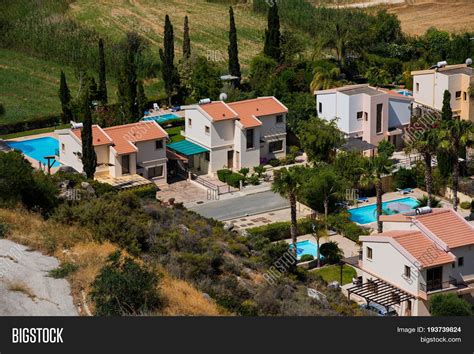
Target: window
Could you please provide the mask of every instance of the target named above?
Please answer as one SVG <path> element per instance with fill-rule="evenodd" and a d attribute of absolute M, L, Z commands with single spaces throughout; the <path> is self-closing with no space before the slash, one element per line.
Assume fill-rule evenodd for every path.
<path fill-rule="evenodd" d="M 457 100 L 461 98 L 461 91 L 456 91 L 455 94 L 456 101 Z"/>
<path fill-rule="evenodd" d="M 210 134 L 210 127 L 209 126 L 205 126 L 205 132 L 206 134 Z"/>
<path fill-rule="evenodd" d="M 358 112 L 357 113 L 357 120 L 361 120 L 363 117 L 363 113 L 365 112 L 360 111 Z"/>
<path fill-rule="evenodd" d="M 411 278 L 411 269 L 410 267 L 405 265 L 405 269 L 404 274 L 406 278 Z"/>
<path fill-rule="evenodd" d="M 322 113 L 322 104 L 323 103 L 319 102 L 319 113 Z"/>
<path fill-rule="evenodd" d="M 164 169 L 163 165 L 159 165 L 161 166 L 157 166 L 149 168 L 148 169 L 148 178 L 150 178 L 163 177 Z"/>
<path fill-rule="evenodd" d="M 205 161 L 210 161 L 210 153 L 209 152 L 205 152 Z"/>
<path fill-rule="evenodd" d="M 376 132 L 377 134 L 381 134 L 382 132 L 382 120 L 383 104 L 377 104 L 376 121 Z"/>
<path fill-rule="evenodd" d="M 155 149 L 158 150 L 163 148 L 163 140 L 159 140 L 155 141 Z"/>
<path fill-rule="evenodd" d="M 364 120 L 367 121 L 368 121 L 368 113 L 366 112 L 364 112 Z"/>
<path fill-rule="evenodd" d="M 458 267 L 462 267 L 464 264 L 464 257 L 459 257 L 458 260 Z"/>
<path fill-rule="evenodd" d="M 188 118 L 188 126 L 191 127 L 192 125 L 192 119 L 190 118 Z"/>
<path fill-rule="evenodd" d="M 284 150 L 283 149 L 283 141 L 282 140 L 271 142 L 269 144 L 269 152 L 271 153 Z"/>
<path fill-rule="evenodd" d="M 254 129 L 247 129 L 246 132 L 246 148 L 249 149 L 254 148 Z"/>
<path fill-rule="evenodd" d="M 467 101 L 467 92 L 463 92 L 463 95 L 464 101 Z"/>
<path fill-rule="evenodd" d="M 130 156 L 128 155 L 123 155 L 122 158 L 122 174 L 126 174 L 130 173 Z"/>
<path fill-rule="evenodd" d="M 63 142 L 61 145 L 61 149 L 64 153 L 65 149 L 65 145 Z"/>
<path fill-rule="evenodd" d="M 277 115 L 276 118 L 276 123 L 283 123 L 283 115 Z"/>
<path fill-rule="evenodd" d="M 416 91 L 419 92 L 420 88 L 420 87 L 419 83 L 416 83 Z"/>
<path fill-rule="evenodd" d="M 370 261 L 373 257 L 373 252 L 372 248 L 368 247 L 367 248 L 367 259 L 370 259 Z"/>

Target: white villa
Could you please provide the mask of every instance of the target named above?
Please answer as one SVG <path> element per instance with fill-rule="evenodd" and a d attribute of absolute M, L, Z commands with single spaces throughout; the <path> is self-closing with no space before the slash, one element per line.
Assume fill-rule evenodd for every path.
<path fill-rule="evenodd" d="M 189 161 L 189 169 L 198 174 L 215 174 L 217 170 L 225 168 L 236 170 L 245 167 L 250 168 L 264 163 L 273 158 L 282 158 L 286 156 L 286 116 L 288 109 L 274 97 L 264 97 L 230 103 L 226 103 L 221 101 L 207 102 L 196 105 L 185 106 L 185 131 L 181 133 L 186 137 L 184 141 L 169 144 L 168 148 L 181 155 L 185 156 Z"/>
<path fill-rule="evenodd" d="M 166 142 L 168 135 L 165 130 L 154 121 L 147 121 L 112 127 L 102 129 L 99 125 L 93 125 L 93 144 L 97 157 L 96 177 L 102 178 L 107 177 L 112 179 L 127 176 L 139 175 L 159 183 L 166 183 L 167 172 Z M 80 158 L 82 151 L 81 128 L 75 128 L 55 131 L 59 138 L 59 162 L 64 166 L 70 166 L 79 172 L 83 172 L 83 166 Z"/>
<path fill-rule="evenodd" d="M 328 120 L 336 119 L 338 127 L 348 138 L 358 139 L 363 141 L 375 148 L 381 140 L 388 140 L 400 149 L 403 145 L 402 136 L 403 130 L 410 122 L 413 98 L 393 91 L 372 87 L 367 84 L 351 85 L 325 90 L 315 91 L 317 112 L 318 117 Z"/>
<path fill-rule="evenodd" d="M 432 295 L 442 293 L 454 293 L 472 302 L 474 291 L 474 227 L 453 210 L 442 208 L 438 209 L 422 208 L 419 215 L 398 214 L 380 217 L 387 231 L 380 234 L 360 237 L 362 250 L 357 267 L 362 271 L 361 283 L 348 289 L 349 297 L 356 295 L 363 298 L 368 302 L 372 302 L 394 310 L 401 316 L 418 316 L 429 315 L 428 300 Z"/>
<path fill-rule="evenodd" d="M 474 121 L 474 99 L 470 95 L 469 88 L 474 86 L 474 76 L 473 69 L 466 64 L 450 65 L 446 65 L 446 62 L 441 62 L 436 66 L 427 70 L 413 71 L 411 73 L 413 77 L 413 95 L 415 100 L 414 107 L 425 106 L 436 110 L 441 111 L 442 107 L 444 93 L 447 89 L 451 95 L 451 107 L 453 111 L 453 115 L 465 120 L 469 120 Z"/>

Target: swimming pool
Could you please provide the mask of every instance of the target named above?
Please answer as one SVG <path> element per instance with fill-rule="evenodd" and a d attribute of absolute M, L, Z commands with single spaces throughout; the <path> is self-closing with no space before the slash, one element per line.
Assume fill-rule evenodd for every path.
<path fill-rule="evenodd" d="M 59 143 L 57 139 L 50 137 L 44 137 L 35 139 L 19 141 L 7 141 L 6 144 L 10 147 L 17 150 L 21 151 L 25 155 L 35 160 L 42 162 L 43 164 L 47 164 L 47 160 L 43 157 L 47 156 L 54 155 L 59 148 Z M 55 161 L 52 167 L 57 167 L 60 165 L 58 161 Z"/>
<path fill-rule="evenodd" d="M 158 123 L 163 123 L 167 121 L 179 118 L 181 118 L 181 117 L 172 113 L 166 113 L 168 114 L 164 114 L 155 116 L 151 116 L 143 118 L 144 121 L 150 121 L 154 120 L 155 121 Z"/>
<path fill-rule="evenodd" d="M 317 256 L 317 252 L 318 248 L 317 249 L 317 244 L 309 240 L 307 240 L 303 241 L 297 242 L 297 248 L 296 246 L 297 254 L 297 260 L 300 260 L 301 256 L 308 254 L 313 256 L 316 260 Z M 291 243 L 289 247 L 291 251 L 295 247 Z M 323 258 L 322 255 L 321 258 Z"/>
<path fill-rule="evenodd" d="M 351 215 L 351 220 L 360 224 L 366 224 L 374 222 L 377 220 L 376 215 L 376 204 L 369 205 L 351 209 L 348 210 Z M 382 210 L 387 214 L 397 214 L 406 210 L 402 210 L 398 211 L 397 208 L 399 204 L 398 203 L 406 205 L 411 209 L 413 209 L 417 207 L 419 203 L 416 199 L 409 197 L 388 201 L 382 203 Z"/>

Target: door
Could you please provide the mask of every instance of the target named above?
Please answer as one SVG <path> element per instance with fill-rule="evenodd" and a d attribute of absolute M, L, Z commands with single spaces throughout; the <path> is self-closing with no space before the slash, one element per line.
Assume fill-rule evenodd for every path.
<path fill-rule="evenodd" d="M 128 155 L 123 155 L 122 158 L 122 174 L 129 174 L 130 172 L 130 156 Z"/>
<path fill-rule="evenodd" d="M 233 150 L 229 150 L 227 153 L 227 161 L 228 159 L 227 165 L 229 169 L 233 169 L 233 162 L 234 156 L 234 152 Z"/>
<path fill-rule="evenodd" d="M 442 267 L 435 267 L 437 268 L 432 268 L 427 270 L 427 291 L 437 290 L 442 288 Z"/>
<path fill-rule="evenodd" d="M 236 152 L 236 169 L 239 170 L 240 168 L 240 152 Z"/>

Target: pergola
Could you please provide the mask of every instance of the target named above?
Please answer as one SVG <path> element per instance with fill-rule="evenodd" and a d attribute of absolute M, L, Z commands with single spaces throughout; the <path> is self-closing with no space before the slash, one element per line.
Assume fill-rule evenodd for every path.
<path fill-rule="evenodd" d="M 388 310 L 393 305 L 400 304 L 405 301 L 414 300 L 414 296 L 380 279 L 366 281 L 366 284 L 357 285 L 347 289 L 348 293 L 348 298 L 350 299 L 351 294 L 355 294 L 365 299 L 368 303 L 373 302 L 383 306 Z"/>

